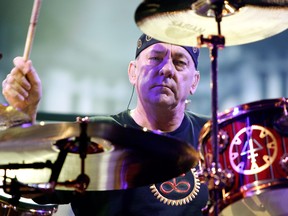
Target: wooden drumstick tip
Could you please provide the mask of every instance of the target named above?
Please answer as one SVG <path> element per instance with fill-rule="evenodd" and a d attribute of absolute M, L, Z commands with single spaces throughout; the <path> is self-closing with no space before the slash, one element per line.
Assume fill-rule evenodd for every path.
<path fill-rule="evenodd" d="M 36 27 L 39 15 L 41 4 L 41 0 L 34 0 L 34 2 L 31 16 L 30 21 L 30 23 L 27 35 L 24 51 L 23 57 L 26 62 L 30 57 L 30 55 L 34 38 L 35 32 Z"/>

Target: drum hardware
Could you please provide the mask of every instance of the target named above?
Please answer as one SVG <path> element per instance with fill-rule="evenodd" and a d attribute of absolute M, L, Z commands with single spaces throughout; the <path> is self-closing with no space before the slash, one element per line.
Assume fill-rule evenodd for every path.
<path fill-rule="evenodd" d="M 200 170 L 199 168 L 198 174 L 203 182 L 208 182 L 208 187 L 210 190 L 214 189 L 221 190 L 224 188 L 229 188 L 233 183 L 234 179 L 234 175 L 232 170 L 230 169 L 222 169 L 222 167 L 220 163 L 216 167 L 215 162 L 213 162 L 213 155 L 211 154 L 206 154 L 205 157 L 201 154 Z M 227 132 L 223 130 L 220 129 L 218 133 L 219 149 L 220 153 L 224 152 L 229 145 L 229 136 Z M 202 152 L 202 148 L 199 148 L 199 151 Z M 206 162 L 205 166 L 204 164 L 204 159 Z"/>
<path fill-rule="evenodd" d="M 195 12 L 197 14 L 204 17 L 215 17 L 216 15 L 214 10 L 212 9 L 214 6 L 214 5 L 210 3 L 216 3 L 218 2 L 214 0 L 210 1 L 203 0 L 199 0 L 192 4 L 192 8 Z M 244 2 L 239 1 L 235 2 L 231 1 L 224 1 L 223 4 L 222 10 L 221 12 L 222 16 L 228 16 L 233 15 L 238 12 L 239 12 L 239 9 L 244 6 Z M 220 2 L 219 0 L 218 3 Z"/>
<path fill-rule="evenodd" d="M 208 185 L 210 190 L 214 189 L 221 190 L 224 188 L 230 188 L 234 181 L 234 174 L 232 170 L 230 169 L 222 169 L 222 168 L 221 164 L 218 164 L 217 169 L 216 171 L 216 167 L 215 162 L 212 162 L 211 167 L 203 169 L 197 174 L 199 175 L 200 173 L 201 177 L 201 180 L 205 180 L 202 182 L 208 182 Z"/>
<path fill-rule="evenodd" d="M 85 159 L 87 155 L 88 147 L 89 142 L 90 144 L 90 139 L 87 135 L 86 130 L 87 132 L 87 121 L 83 121 L 79 122 L 80 132 L 80 133 L 79 137 L 73 137 L 73 139 L 63 139 L 58 141 L 54 144 L 54 148 L 55 147 L 60 150 L 60 151 L 52 169 L 53 170 L 49 181 L 51 184 L 51 182 L 55 184 L 55 186 L 59 185 L 63 186 L 72 187 L 78 192 L 84 192 L 88 186 L 88 185 L 90 181 L 89 177 L 85 174 Z M 81 159 L 81 173 L 77 178 L 77 179 L 72 181 L 58 182 L 58 179 L 62 169 L 66 158 L 69 152 L 78 153 Z"/>
<path fill-rule="evenodd" d="M 78 118 L 79 125 L 80 129 L 80 133 L 79 137 L 74 138 L 77 142 L 73 142 L 72 146 L 73 151 L 75 151 L 75 144 L 77 143 L 77 152 L 79 155 L 81 160 L 80 173 L 75 181 L 65 181 L 64 186 L 66 182 L 69 187 L 73 185 L 77 192 L 85 192 L 89 184 L 90 180 L 89 176 L 85 174 L 85 160 L 87 156 L 88 150 L 88 146 L 90 146 L 91 142 L 91 140 L 89 136 L 88 138 L 87 132 L 88 122 L 88 118 Z M 56 160 L 56 164 L 59 159 L 61 165 L 59 166 L 58 167 L 57 174 L 52 176 L 49 181 L 53 181 L 57 182 L 57 180 L 60 174 L 60 172 L 64 163 L 64 161 L 68 153 L 68 148 L 71 149 L 71 146 L 67 143 L 64 148 L 64 152 L 62 148 L 60 152 L 60 156 L 62 151 L 63 153 L 63 158 L 58 157 L 57 161 Z M 57 141 L 55 145 L 59 147 L 59 142 Z M 62 140 L 61 140 L 60 142 L 66 142 Z M 95 151 L 92 153 L 96 153 Z M 71 142 L 68 143 L 71 144 Z M 104 151 L 99 151 L 102 152 Z"/>
<path fill-rule="evenodd" d="M 21 163 L 23 164 L 11 163 L 4 165 L 0 165 L 0 169 L 5 169 L 3 170 L 12 169 L 28 169 L 30 168 L 35 169 L 52 168 L 52 162 L 49 160 L 44 163 L 40 162 L 37 162 L 29 164 Z"/>
<path fill-rule="evenodd" d="M 57 205 L 53 204 L 40 205 L 32 201 L 32 198 L 36 197 L 40 194 L 47 194 L 53 190 L 53 186 L 47 183 L 39 184 L 24 184 L 18 181 L 16 177 L 14 178 L 10 178 L 4 175 L 4 179 L 3 184 L 0 188 L 1 188 L 0 193 L 0 216 L 20 216 L 24 215 L 45 216 L 52 216 L 58 209 Z M 28 197 L 30 198 L 23 198 Z"/>
<path fill-rule="evenodd" d="M 49 193 L 54 190 L 54 186 L 48 183 L 28 184 L 24 184 L 18 181 L 16 177 L 13 178 L 7 177 L 6 172 L 7 169 L 12 169 L 31 168 L 40 169 L 46 167 L 51 167 L 51 164 L 48 160 L 47 163 L 22 164 L 15 164 L 1 165 L 1 170 L 3 167 L 5 173 L 3 177 L 3 185 L 0 186 L 3 190 L 4 194 L 1 193 L 0 198 L 0 204 L 1 208 L 0 211 L 0 215 L 4 216 L 21 215 L 49 216 L 50 216 L 57 211 L 57 205 L 37 205 L 36 203 L 31 205 L 32 199 L 41 195 Z M 23 202 L 23 198 L 25 201 L 27 202 Z"/>
<path fill-rule="evenodd" d="M 217 116 L 218 110 L 218 80 L 217 76 L 218 72 L 218 64 L 217 60 L 218 56 L 218 49 L 224 48 L 225 38 L 221 34 L 221 28 L 220 24 L 222 20 L 222 14 L 224 1 L 215 1 L 215 3 L 211 4 L 211 8 L 215 15 L 215 20 L 217 24 L 218 35 L 209 35 L 208 38 L 204 38 L 202 34 L 198 38 L 198 44 L 200 47 L 205 44 L 208 46 L 210 52 L 211 70 L 211 102 L 212 124 L 212 140 L 214 148 L 213 159 L 212 175 L 212 179 L 214 179 L 214 185 L 215 187 L 211 190 L 214 190 L 214 199 L 217 204 L 218 196 L 218 191 L 221 187 L 221 178 L 218 172 L 222 170 L 217 166 L 219 165 L 218 160 L 219 145 L 218 124 L 218 120 Z M 215 215 L 218 216 L 218 209 L 216 204 L 214 207 Z"/>
<path fill-rule="evenodd" d="M 218 132 L 219 148 L 219 153 L 223 152 L 224 151 L 225 151 L 229 144 L 230 138 L 227 132 L 223 130 L 220 129 Z"/>
<path fill-rule="evenodd" d="M 1 187 L 5 193 L 6 193 L 12 196 L 11 203 L 12 205 L 18 204 L 19 199 L 22 197 L 32 199 L 40 195 L 51 192 L 54 190 L 54 185 L 47 183 L 34 183 L 24 184 L 18 181 L 16 177 L 14 178 L 10 178 L 4 175 L 4 179 L 3 184 Z"/>
<path fill-rule="evenodd" d="M 63 148 L 59 153 L 56 160 L 55 161 L 54 165 L 53 163 L 52 172 L 49 181 L 51 184 L 52 182 L 54 186 L 56 186 L 58 179 L 64 163 L 68 153 L 67 148 Z M 60 140 L 59 143 L 63 142 L 63 140 Z M 56 144 L 59 142 L 57 140 Z"/>
<path fill-rule="evenodd" d="M 288 1 L 276 2 L 263 1 L 255 4 L 262 7 L 254 7 L 255 3 L 252 3 L 253 7 L 249 7 L 249 1 L 226 1 L 222 0 L 204 1 L 193 1 L 189 0 L 176 2 L 174 1 L 167 1 L 155 0 L 153 1 L 144 1 L 137 9 L 135 15 L 135 20 L 138 26 L 144 33 L 161 41 L 179 45 L 192 46 L 196 45 L 200 47 L 206 44 L 209 49 L 211 64 L 211 103 L 212 117 L 211 126 L 212 124 L 211 138 L 213 149 L 213 160 L 214 164 L 212 168 L 217 174 L 218 170 L 219 139 L 218 130 L 218 121 L 217 110 L 218 106 L 217 83 L 217 65 L 218 49 L 224 48 L 224 44 L 231 45 L 246 43 L 262 39 L 273 34 L 276 34 L 287 29 L 288 23 L 282 20 L 288 20 L 288 15 L 287 11 Z M 240 24 L 238 15 L 242 15 L 246 8 L 242 7 L 248 5 L 248 9 L 265 11 L 264 7 L 269 6 L 277 7 L 277 16 L 282 13 L 276 22 L 284 24 L 282 27 L 275 29 L 274 27 L 279 25 L 269 25 L 265 22 L 266 29 L 262 29 L 260 33 L 254 34 L 255 30 L 255 23 L 251 22 L 251 18 L 247 23 L 246 21 L 243 29 L 239 28 Z M 215 215 L 218 215 L 218 191 L 214 187 L 215 203 L 214 209 Z M 202 37 L 206 30 L 205 27 L 211 33 L 211 31 L 217 34 L 210 34 L 207 38 Z M 217 184 L 221 182 L 217 180 L 219 177 L 216 173 L 213 182 Z M 248 23 L 254 23 L 251 29 L 242 30 L 248 26 Z M 190 39 L 196 34 L 201 35 L 197 37 L 197 42 Z M 265 31 L 270 33 L 258 38 L 255 35 L 262 35 Z M 225 33 L 221 33 L 221 24 L 224 24 L 224 27 Z M 251 34 L 244 37 L 243 32 Z M 223 35 L 227 35 L 228 41 L 226 41 Z M 214 29 L 215 20 L 218 27 Z M 268 10 L 268 14 L 272 14 L 272 10 Z M 222 23 L 223 16 L 225 18 Z M 271 30 L 275 31 L 271 34 Z M 233 21 L 233 16 L 236 19 Z M 236 27 L 235 32 L 233 27 Z"/>
<path fill-rule="evenodd" d="M 281 133 L 287 136 L 288 134 L 288 114 L 287 110 L 288 100 L 287 100 L 284 98 L 283 97 L 281 102 L 280 102 L 279 106 L 283 106 L 283 113 L 280 117 L 275 120 L 274 124 L 274 128 L 280 132 L 278 133 Z"/>
<path fill-rule="evenodd" d="M 81 160 L 81 171 L 76 180 L 78 183 L 78 187 L 76 188 L 78 192 L 84 192 L 87 188 L 90 182 L 89 176 L 85 174 L 85 160 L 87 156 L 87 153 L 88 147 L 90 144 L 90 137 L 88 137 L 87 132 L 88 122 L 89 122 L 88 118 L 83 118 L 81 122 L 80 123 L 80 127 L 79 146 L 79 153 Z"/>
<path fill-rule="evenodd" d="M 279 161 L 281 168 L 282 166 L 282 168 L 286 173 L 288 177 L 288 155 L 286 152 L 280 159 L 280 163 Z"/>
<path fill-rule="evenodd" d="M 56 185 L 60 185 L 65 186 L 67 183 L 67 186 L 71 187 L 71 183 L 69 181 L 63 182 L 57 182 L 63 165 L 67 156 L 68 152 L 68 145 L 66 145 L 66 148 L 61 149 L 54 163 L 49 160 L 45 163 L 38 162 L 29 164 L 25 163 L 21 164 L 12 163 L 5 165 L 0 165 L 0 169 L 4 169 L 4 185 L 3 183 L 4 192 L 13 196 L 20 197 L 32 198 L 43 195 L 44 193 L 53 192 Z M 6 169 L 12 170 L 19 169 L 43 169 L 45 168 L 49 168 L 52 170 L 50 178 L 48 183 L 44 184 L 43 183 L 37 184 L 30 184 L 32 183 L 24 184 L 20 183 L 16 178 L 11 180 L 11 186 L 7 187 L 6 176 Z M 74 182 L 75 189 L 79 192 L 83 192 L 87 187 L 89 183 L 89 177 L 82 172 L 73 183 Z M 64 139 L 56 142 L 57 143 L 64 143 Z M 85 169 L 82 168 L 81 172 Z M 81 168 L 83 166 L 81 163 Z"/>
<path fill-rule="evenodd" d="M 79 141 L 77 141 L 77 149 L 75 151 L 75 142 L 72 142 L 74 146 L 70 145 L 71 143 L 70 139 L 63 139 L 56 142 L 55 145 L 59 149 L 61 149 L 54 164 L 49 160 L 45 163 L 36 163 L 24 164 L 11 163 L 7 165 L 0 165 L 0 169 L 5 169 L 4 182 L 4 192 L 17 197 L 17 198 L 24 197 L 31 198 L 29 194 L 33 194 L 33 198 L 36 192 L 44 192 L 42 191 L 38 191 L 39 187 L 38 184 L 30 184 L 26 185 L 22 184 L 15 179 L 12 179 L 10 188 L 6 185 L 6 170 L 19 169 L 37 169 L 50 168 L 52 171 L 49 181 L 49 191 L 54 190 L 55 185 L 59 185 L 71 187 L 72 184 L 78 192 L 84 192 L 88 185 L 90 180 L 88 176 L 84 173 L 85 167 L 85 159 L 87 154 L 88 144 L 90 141 L 86 133 L 87 127 L 87 121 L 79 122 L 80 130 L 80 136 L 74 139 Z M 79 153 L 81 160 L 81 174 L 73 181 L 57 182 L 63 165 L 68 153 L 72 148 L 74 152 L 77 150 L 77 153 Z M 22 192 L 21 188 L 27 189 L 29 186 L 32 190 L 25 190 Z M 36 191 L 34 191 L 32 186 L 35 186 Z M 15 189 L 18 188 L 18 190 Z"/>
<path fill-rule="evenodd" d="M 15 204 L 19 201 L 20 197 L 33 198 L 44 193 L 48 192 L 53 190 L 53 184 L 45 183 L 33 184 L 24 184 L 19 181 L 18 181 L 16 177 L 12 178 L 7 176 L 7 170 L 26 169 L 35 169 L 52 168 L 52 164 L 50 160 L 45 163 L 34 163 L 26 164 L 24 163 L 20 164 L 12 163 L 4 165 L 0 165 L 0 169 L 4 170 L 3 182 L 3 186 L 0 186 L 2 189 L 3 187 L 4 192 L 11 195 L 12 197 L 13 202 L 11 202 L 11 204 Z"/>
<path fill-rule="evenodd" d="M 212 162 L 210 166 L 211 167 L 206 168 L 202 164 L 202 167 L 197 172 L 199 176 L 201 183 L 203 183 L 207 185 L 209 192 L 209 199 L 207 207 L 208 208 L 203 211 L 207 216 L 209 211 L 209 215 L 214 215 L 218 208 L 218 204 L 216 202 L 219 198 L 219 193 L 222 193 L 221 197 L 225 196 L 225 191 L 229 190 L 232 186 L 235 180 L 234 177 L 235 177 L 233 171 L 230 169 L 222 169 L 222 168 L 221 164 L 218 164 L 217 169 L 219 170 L 216 170 L 215 162 Z"/>
<path fill-rule="evenodd" d="M 60 186 L 74 189 L 78 192 L 85 192 L 85 191 L 88 186 L 90 181 L 89 177 L 85 174 L 84 173 L 84 166 L 82 160 L 81 163 L 81 175 L 80 173 L 76 180 L 68 180 L 64 182 L 59 182 L 58 179 L 64 164 L 66 158 L 68 153 L 68 150 L 72 148 L 67 144 L 70 142 L 66 142 L 65 146 L 66 147 L 61 149 L 55 162 L 53 165 L 52 172 L 49 181 L 51 183 L 56 187 L 56 186 Z M 65 140 L 61 140 L 56 142 L 56 146 L 60 143 L 61 147 L 64 142 L 65 144 Z"/>
<path fill-rule="evenodd" d="M 213 159 L 213 155 L 209 153 L 205 155 L 205 158 L 201 153 L 201 160 L 199 166 L 198 174 L 200 178 L 202 183 L 206 184 L 208 186 L 210 198 L 209 205 L 207 211 L 209 211 L 211 216 L 218 209 L 214 206 L 218 203 L 216 203 L 216 199 L 218 198 L 218 194 L 222 192 L 221 197 L 225 197 L 225 191 L 229 191 L 233 184 L 235 180 L 235 176 L 232 169 L 227 168 L 223 169 L 221 164 L 219 162 L 217 168 Z M 219 153 L 223 153 L 229 145 L 230 138 L 227 132 L 221 129 L 218 131 Z M 211 122 L 207 122 L 204 127 L 211 127 Z M 200 148 L 203 146 L 199 146 L 199 153 L 204 151 Z M 206 132 L 205 136 L 209 135 Z M 204 131 L 202 128 L 202 132 Z"/>

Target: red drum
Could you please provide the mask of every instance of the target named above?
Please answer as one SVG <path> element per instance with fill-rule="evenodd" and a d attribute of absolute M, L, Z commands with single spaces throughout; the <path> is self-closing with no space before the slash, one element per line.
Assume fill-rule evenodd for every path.
<path fill-rule="evenodd" d="M 288 215 L 287 201 L 288 189 L 288 120 L 287 109 L 288 99 L 283 98 L 258 101 L 238 106 L 218 115 L 218 172 L 210 173 L 213 169 L 213 155 L 214 149 L 211 137 L 212 130 L 211 126 L 212 122 L 207 122 L 202 129 L 200 134 L 199 141 L 200 149 L 203 155 L 203 163 L 202 167 L 206 172 L 206 181 L 207 179 L 207 171 L 209 177 L 215 181 L 215 176 L 222 181 L 223 185 L 219 190 L 220 197 L 217 201 L 217 205 L 220 215 L 246 215 L 274 215 L 272 216 Z M 214 189 L 216 185 L 213 185 L 210 190 Z"/>

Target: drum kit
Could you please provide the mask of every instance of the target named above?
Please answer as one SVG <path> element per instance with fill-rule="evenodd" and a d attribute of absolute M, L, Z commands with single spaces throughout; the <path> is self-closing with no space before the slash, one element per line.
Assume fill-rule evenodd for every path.
<path fill-rule="evenodd" d="M 196 166 L 200 158 L 196 150 L 187 143 L 158 133 L 145 130 L 139 130 L 120 126 L 114 123 L 100 122 L 89 122 L 85 117 L 81 122 L 65 123 L 53 123 L 32 125 L 28 123 L 8 128 L 0 132 L 1 148 L 0 154 L 1 161 L 0 168 L 3 172 L 2 184 L 3 192 L 10 195 L 10 204 L 18 207 L 20 201 L 23 205 L 22 198 L 31 199 L 39 198 L 55 191 L 76 191 L 80 193 L 87 191 L 97 191 L 126 189 L 150 184 L 170 179 L 183 173 Z"/>
<path fill-rule="evenodd" d="M 208 185 L 212 203 L 207 214 L 212 215 L 288 215 L 285 205 L 285 201 L 281 202 L 277 198 L 288 193 L 287 164 L 288 157 L 286 149 L 288 145 L 287 140 L 288 122 L 287 109 L 288 99 L 284 98 L 257 102 L 238 106 L 222 114 L 217 111 L 218 106 L 217 77 L 218 70 L 217 66 L 218 48 L 224 49 L 224 45 L 238 45 L 261 40 L 286 30 L 288 26 L 288 1 L 262 0 L 258 1 L 242 0 L 183 0 L 179 1 L 167 0 L 148 0 L 141 3 L 135 14 L 135 19 L 138 26 L 143 32 L 159 40 L 173 44 L 189 46 L 207 47 L 210 51 L 211 69 L 211 101 L 212 119 L 203 127 L 199 139 L 199 150 L 202 155 L 201 170 L 199 174 Z M 277 203 L 272 199 L 277 199 Z"/>
<path fill-rule="evenodd" d="M 80 193 L 87 191 L 120 190 L 142 186 L 164 181 L 179 175 L 199 165 L 199 176 L 203 183 L 207 184 L 210 192 L 211 202 L 206 215 L 288 215 L 285 199 L 278 199 L 288 194 L 288 98 L 264 100 L 238 106 L 221 113 L 217 112 L 217 61 L 218 49 L 228 45 L 237 45 L 263 39 L 286 30 L 288 25 L 288 0 L 259 0 L 255 1 L 243 0 L 226 1 L 183 0 L 179 1 L 167 0 L 146 0 L 141 3 L 135 12 L 135 21 L 143 32 L 161 41 L 186 46 L 206 46 L 210 49 L 211 69 L 212 119 L 205 124 L 199 136 L 199 149 L 195 149 L 187 143 L 156 131 L 134 129 L 103 121 L 91 122 L 86 118 L 80 118 L 74 123 L 41 123 L 32 126 L 30 117 L 12 107 L 0 105 L 0 165 L 1 187 L 0 200 L 1 210 L 0 215 L 52 215 L 57 209 L 57 205 L 51 204 L 44 205 L 36 204 L 33 200 L 55 191 L 76 191 Z M 29 59 L 41 1 L 35 0 L 23 57 Z M 207 38 L 202 36 L 209 33 Z M 262 18 L 255 20 L 255 16 Z"/>

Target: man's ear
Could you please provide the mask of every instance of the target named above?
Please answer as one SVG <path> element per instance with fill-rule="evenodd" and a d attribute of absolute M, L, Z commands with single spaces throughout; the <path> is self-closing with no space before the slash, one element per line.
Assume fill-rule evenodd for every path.
<path fill-rule="evenodd" d="M 190 93 L 192 96 L 195 92 L 198 86 L 200 79 L 200 75 L 199 71 L 195 71 L 194 78 L 192 84 L 190 88 Z"/>
<path fill-rule="evenodd" d="M 137 78 L 136 73 L 136 62 L 134 61 L 130 61 L 128 68 L 128 74 L 129 80 L 132 85 L 135 85 L 136 83 Z"/>

